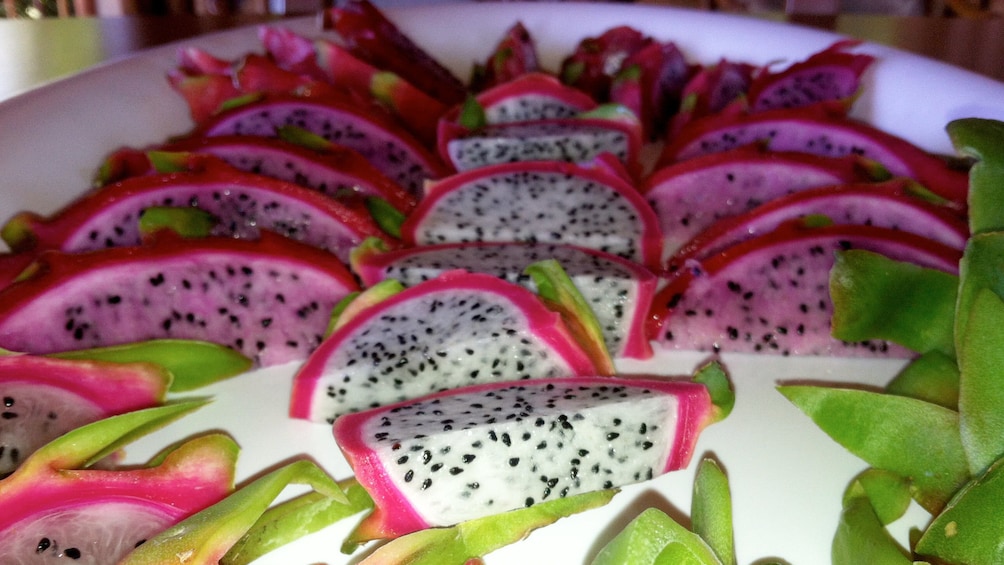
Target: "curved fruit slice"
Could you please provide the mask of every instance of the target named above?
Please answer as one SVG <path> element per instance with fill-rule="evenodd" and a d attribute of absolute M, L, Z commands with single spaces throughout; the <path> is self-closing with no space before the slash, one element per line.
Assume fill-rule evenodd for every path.
<path fill-rule="evenodd" d="M 18 231 L 24 239 L 10 243 L 16 250 L 31 244 L 30 250 L 56 249 L 68 252 L 89 251 L 106 247 L 138 245 L 142 239 L 139 230 L 139 216 L 148 208 L 170 206 L 196 207 L 212 214 L 217 221 L 214 235 L 242 238 L 254 238 L 265 229 L 328 251 L 347 261 L 349 250 L 367 237 L 375 236 L 389 239 L 365 210 L 342 204 L 316 190 L 238 170 L 211 156 L 194 155 L 189 161 L 190 171 L 132 177 L 95 190 L 72 202 L 49 218 L 44 219 L 25 212 L 10 221 L 23 224 Z"/>
<path fill-rule="evenodd" d="M 902 356 L 909 353 L 882 342 L 845 343 L 830 336 L 831 304 L 828 291 L 830 270 L 834 262 L 834 251 L 854 248 L 877 252 L 897 260 L 908 261 L 949 272 L 957 272 L 960 252 L 913 234 L 870 226 L 833 225 L 812 228 L 793 221 L 771 232 L 735 245 L 703 261 L 690 263 L 667 283 L 655 299 L 650 330 L 651 338 L 666 348 L 731 352 L 757 352 L 787 355 Z"/>
<path fill-rule="evenodd" d="M 342 41 L 353 54 L 376 67 L 396 73 L 436 99 L 448 105 L 459 103 L 466 96 L 466 89 L 461 81 L 409 38 L 375 6 L 367 0 L 349 0 L 322 12 L 323 27 L 336 32 Z"/>
<path fill-rule="evenodd" d="M 581 91 L 563 84 L 555 76 L 542 72 L 532 72 L 520 76 L 478 94 L 475 98 L 484 111 L 486 123 L 495 124 L 571 117 L 593 109 L 598 105 L 596 101 Z M 456 119 L 459 108 L 455 108 L 444 119 Z"/>
<path fill-rule="evenodd" d="M 143 363 L 123 364 L 108 362 L 56 359 L 24 354 L 0 354 L 0 395 L 3 401 L 0 423 L 0 478 L 11 473 L 32 453 L 43 445 L 74 428 L 117 414 L 154 406 L 163 402 L 171 377 L 170 373 L 155 365 Z"/>
<path fill-rule="evenodd" d="M 290 414 L 294 417 L 329 423 L 341 415 L 476 382 L 526 379 L 537 376 L 568 376 L 597 373 L 594 365 L 557 314 L 548 309 L 532 292 L 489 275 L 454 271 L 399 292 L 364 309 L 336 329 L 300 369 L 294 381 Z"/>
<path fill-rule="evenodd" d="M 614 155 L 633 174 L 638 175 L 641 169 L 640 156 L 643 135 L 641 124 L 631 111 L 620 105 L 609 105 L 569 118 L 556 118 L 491 124 L 469 131 L 462 128 L 440 128 L 438 144 L 442 159 L 459 171 L 514 161 L 552 160 L 576 163 L 588 162 L 604 154 Z"/>
<path fill-rule="evenodd" d="M 771 150 L 786 151 L 797 151 L 826 156 L 858 155 L 880 163 L 894 176 L 913 178 L 933 192 L 955 203 L 961 208 L 965 207 L 968 188 L 967 172 L 951 168 L 945 160 L 923 150 L 907 141 L 862 122 L 845 116 L 837 103 L 821 103 L 800 108 L 771 110 L 745 115 L 716 115 L 694 122 L 668 143 L 663 153 L 663 163 L 669 163 L 753 143 L 767 142 Z"/>
<path fill-rule="evenodd" d="M 356 151 L 397 183 L 413 194 L 419 194 L 424 180 L 442 177 L 446 170 L 439 159 L 410 134 L 385 117 L 339 98 L 332 97 L 278 96 L 265 97 L 220 113 L 201 123 L 192 136 L 241 135 L 255 135 L 275 137 L 282 126 L 295 126 Z"/>
<path fill-rule="evenodd" d="M 640 190 L 659 218 L 665 254 L 672 254 L 688 241 L 723 217 L 737 215 L 790 192 L 815 187 L 879 180 L 884 172 L 878 165 L 856 156 L 838 157 L 823 157 L 797 152 L 768 151 L 758 146 L 744 146 L 735 149 L 696 157 L 662 167 L 646 179 Z"/>
<path fill-rule="evenodd" d="M 699 384 L 646 377 L 579 377 L 567 379 L 537 379 L 516 383 L 492 383 L 451 390 L 414 400 L 342 417 L 335 421 L 334 436 L 360 481 L 374 499 L 375 511 L 361 522 L 356 535 L 363 540 L 394 537 L 429 527 L 444 526 L 578 494 L 639 482 L 687 466 L 700 431 L 714 420 L 714 408 L 706 387 Z"/>
<path fill-rule="evenodd" d="M 96 565 L 116 562 L 133 548 L 164 528 L 222 499 L 232 491 L 238 447 L 229 437 L 213 434 L 190 440 L 157 457 L 155 465 L 124 470 L 96 470 L 86 468 L 107 454 L 189 412 L 205 402 L 185 402 L 113 416 L 71 431 L 38 450 L 14 473 L 0 482 L 0 563 L 31 563 L 40 558 L 69 560 Z"/>
<path fill-rule="evenodd" d="M 536 291 L 536 285 L 524 270 L 531 264 L 548 259 L 556 259 L 592 308 L 600 324 L 608 350 L 613 357 L 648 358 L 653 353 L 644 330 L 644 321 L 655 293 L 656 279 L 652 272 L 638 264 L 601 251 L 563 244 L 493 242 L 428 245 L 389 251 L 380 251 L 378 242 L 371 240 L 352 253 L 352 268 L 367 287 L 385 279 L 394 279 L 409 286 L 434 278 L 446 271 L 458 269 L 487 273 Z"/>
<path fill-rule="evenodd" d="M 598 166 L 587 167 L 555 161 L 532 161 L 489 166 L 454 175 L 428 187 L 428 193 L 401 227 L 401 237 L 409 245 L 422 245 L 455 242 L 491 241 L 562 243 L 597 249 L 654 267 L 660 263 L 661 239 L 655 214 L 637 191 L 620 176 Z"/>
<path fill-rule="evenodd" d="M 687 261 L 704 259 L 730 246 L 773 230 L 785 222 L 814 215 L 823 216 L 837 224 L 868 225 L 910 232 L 962 251 L 968 238 L 968 229 L 965 221 L 955 211 L 925 199 L 917 192 L 915 183 L 907 179 L 896 179 L 885 183 L 855 184 L 822 187 L 789 194 L 761 205 L 745 213 L 720 220 L 690 240 L 668 261 L 667 269 L 671 272 L 683 267 Z"/>
<path fill-rule="evenodd" d="M 750 85 L 755 69 L 752 65 L 746 63 L 722 59 L 715 64 L 703 67 L 692 75 L 682 89 L 680 110 L 672 116 L 667 129 L 668 139 L 673 139 L 688 124 L 703 118 L 723 112 L 730 113 L 743 110 L 744 96 Z"/>
<path fill-rule="evenodd" d="M 309 187 L 338 200 L 350 202 L 372 196 L 382 198 L 404 213 L 414 207 L 415 199 L 354 150 L 316 138 L 317 143 L 299 142 L 300 133 L 292 130 L 282 130 L 280 138 L 235 135 L 184 138 L 156 147 L 155 151 L 196 153 L 215 155 L 237 169 Z M 103 185 L 129 177 L 154 172 L 146 151 L 123 149 L 112 154 L 103 165 L 98 182 Z"/>
<path fill-rule="evenodd" d="M 517 21 L 506 32 L 493 51 L 487 58 L 484 63 L 476 64 L 471 74 L 470 89 L 475 92 L 479 92 L 507 82 L 525 74 L 541 71 L 534 39 L 522 22 Z"/>
<path fill-rule="evenodd" d="M 233 347 L 262 366 L 303 359 L 321 342 L 332 306 L 357 287 L 354 279 L 342 263 L 329 253 L 264 231 L 258 241 L 212 238 L 183 240 L 170 233 L 160 233 L 154 243 L 140 247 L 124 247 L 79 254 L 45 253 L 34 276 L 0 291 L 0 347 L 18 351 L 48 353 L 162 338 L 179 338 L 209 341 Z"/>
<path fill-rule="evenodd" d="M 859 40 L 842 40 L 802 61 L 797 62 L 780 71 L 763 70 L 755 76 L 748 90 L 747 98 L 750 111 L 755 112 L 771 109 L 797 107 L 828 100 L 851 100 L 859 90 L 861 76 L 876 59 L 871 55 L 849 52 L 848 50 L 860 44 Z"/>

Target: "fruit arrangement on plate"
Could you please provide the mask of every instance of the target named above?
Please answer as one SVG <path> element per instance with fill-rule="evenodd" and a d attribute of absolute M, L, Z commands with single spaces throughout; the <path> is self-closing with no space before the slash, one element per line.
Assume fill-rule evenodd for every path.
<path fill-rule="evenodd" d="M 91 189 L 49 216 L 19 212 L 1 230 L 11 252 L 0 257 L 0 383 L 5 405 L 0 428 L 0 562 L 21 562 L 22 556 L 63 557 L 97 563 L 167 563 L 167 556 L 187 555 L 189 563 L 244 563 L 337 522 L 367 513 L 338 544 L 349 554 L 362 544 L 385 541 L 364 563 L 470 563 L 563 517 L 604 505 L 623 487 L 690 466 L 702 430 L 728 417 L 736 399 L 721 353 L 902 359 L 906 366 L 884 392 L 787 384 L 779 392 L 870 467 L 848 489 L 833 549 L 834 563 L 994 562 L 988 539 L 1000 452 L 992 358 L 1002 309 L 994 273 L 999 129 L 995 121 L 959 120 L 949 127 L 962 157 L 935 155 L 850 115 L 873 57 L 844 40 L 787 66 L 691 62 L 675 44 L 624 25 L 584 39 L 552 71 L 542 67 L 531 32 L 517 22 L 464 82 L 425 52 L 367 0 L 352 0 L 323 12 L 325 32 L 309 38 L 277 25 L 259 29 L 261 51 L 228 60 L 196 47 L 181 49 L 168 83 L 186 103 L 195 125 L 188 133 L 148 147 L 110 148 Z M 287 399 L 288 417 L 328 428 L 354 475 L 339 481 L 307 457 L 287 461 L 236 485 L 238 444 L 224 432 L 207 432 L 166 448 L 145 466 L 122 465 L 121 448 L 203 408 L 202 387 L 286 363 L 296 365 Z M 702 457 L 695 479 L 691 522 L 685 528 L 655 507 L 644 511 L 591 557 L 595 564 L 677 562 L 736 563 L 729 483 L 717 461 Z M 620 370 L 622 361 L 645 362 L 666 350 L 700 352 L 706 358 L 687 378 Z M 884 527 L 905 513 L 912 498 L 935 520 L 907 549 L 888 535 Z M 284 500 L 280 495 L 289 484 L 307 485 L 309 492 Z"/>

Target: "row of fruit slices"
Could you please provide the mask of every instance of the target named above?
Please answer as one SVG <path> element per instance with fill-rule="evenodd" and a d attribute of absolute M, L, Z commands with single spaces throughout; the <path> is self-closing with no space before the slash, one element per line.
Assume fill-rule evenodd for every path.
<path fill-rule="evenodd" d="M 517 24 L 476 75 L 474 98 L 448 80 L 425 84 L 445 71 L 402 36 L 371 44 L 364 33 L 382 16 L 362 1 L 326 13 L 342 43 L 304 38 L 272 27 L 260 33 L 267 53 L 226 62 L 195 50 L 184 51 L 171 82 L 189 103 L 198 125 L 190 137 L 149 150 L 120 150 L 101 168 L 98 187 L 48 220 L 26 212 L 8 223 L 2 234 L 13 250 L 0 296 L 0 345 L 10 350 L 48 353 L 162 337 L 208 340 L 230 346 L 261 366 L 308 359 L 295 384 L 291 414 L 327 422 L 375 403 L 390 404 L 460 384 L 493 362 L 480 351 L 472 363 L 462 363 L 470 344 L 441 342 L 475 334 L 471 325 L 428 325 L 432 311 L 449 303 L 486 327 L 507 361 L 515 351 L 528 356 L 492 378 L 511 379 L 610 373 L 609 358 L 651 356 L 650 338 L 674 348 L 885 355 L 899 351 L 877 343 L 849 350 L 830 337 L 826 282 L 833 249 L 868 248 L 952 272 L 964 238 L 965 174 L 941 160 L 846 116 L 870 57 L 850 53 L 844 42 L 776 74 L 725 61 L 707 68 L 688 65 L 675 47 L 622 27 L 586 41 L 564 63 L 559 80 L 538 68 L 530 36 Z M 686 464 L 698 430 L 718 417 L 704 386 L 694 386 L 687 402 L 681 390 L 667 395 L 689 416 L 661 444 L 660 456 L 632 478 L 586 483 L 582 491 L 615 486 Z M 561 276 L 532 277 L 523 271 L 543 258 L 556 258 L 575 283 L 570 291 L 591 308 L 566 308 L 555 294 L 547 302 L 564 314 L 558 318 L 527 290 L 464 272 L 498 257 L 497 275 L 546 292 Z M 393 452 L 378 456 L 372 446 L 385 438 L 363 436 L 368 421 L 391 413 L 387 410 L 340 423 L 340 444 L 362 477 L 373 464 L 391 469 Z M 436 510 L 373 514 L 355 540 L 399 535 L 428 525 L 446 525 L 486 512 L 475 507 L 475 514 L 438 519 Z M 409 467 L 392 483 L 383 474 L 367 485 L 379 506 L 417 507 L 424 487 L 412 493 L 405 483 L 423 484 Z M 214 216 L 196 238 L 182 238 L 174 215 L 160 231 L 156 212 L 194 203 Z M 423 345 L 451 363 L 417 368 L 404 357 L 419 327 L 401 323 L 407 316 L 440 341 Z M 671 133 L 653 174 L 643 157 L 643 141 Z M 603 336 L 581 346 L 579 326 L 591 327 Z M 415 376 L 455 374 L 455 382 L 431 384 Z M 346 308 L 339 304 L 358 290 L 357 275 L 368 289 Z M 740 244 L 731 239 L 739 232 L 770 234 Z M 446 487 L 459 496 L 471 496 L 468 482 Z M 408 291 L 377 282 L 388 277 L 406 284 Z M 606 61 L 622 59 L 621 71 L 610 74 Z M 471 313 L 472 303 L 490 297 L 491 304 Z M 792 303 L 793 313 L 777 313 L 778 303 Z M 664 415 L 639 424 L 653 430 Z M 371 382 L 379 382 L 385 397 L 376 398 Z M 549 493 L 559 487 L 533 477 Z M 587 309 L 596 320 L 576 322 Z M 397 379 L 419 384 L 388 387 Z M 823 154 L 805 157 L 812 145 Z M 341 313 L 329 328 L 330 311 Z"/>

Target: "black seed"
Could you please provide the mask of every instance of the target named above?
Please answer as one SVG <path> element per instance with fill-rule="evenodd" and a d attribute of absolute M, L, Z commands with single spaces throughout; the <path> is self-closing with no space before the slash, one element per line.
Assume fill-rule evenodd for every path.
<path fill-rule="evenodd" d="M 43 537 L 39 541 L 36 548 L 36 553 L 41 553 L 48 549 L 51 545 L 51 541 L 47 538 Z"/>
<path fill-rule="evenodd" d="M 520 459 L 518 457 L 514 457 L 509 459 L 509 466 L 514 467 L 518 465 Z"/>
<path fill-rule="evenodd" d="M 414 475 L 413 470 L 408 470 L 404 476 L 404 481 L 407 482 L 411 482 L 413 479 Z"/>

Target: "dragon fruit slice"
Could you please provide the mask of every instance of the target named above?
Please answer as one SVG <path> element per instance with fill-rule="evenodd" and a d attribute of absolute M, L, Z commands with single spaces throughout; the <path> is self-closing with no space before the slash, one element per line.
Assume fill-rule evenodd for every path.
<path fill-rule="evenodd" d="M 700 431 L 714 419 L 715 411 L 706 387 L 700 384 L 647 377 L 577 377 L 475 385 L 342 417 L 335 421 L 334 436 L 358 478 L 374 499 L 375 509 L 359 526 L 355 535 L 363 540 L 395 537 L 432 526 L 445 526 L 573 495 L 636 483 L 687 466 Z"/>
<path fill-rule="evenodd" d="M 238 170 L 213 157 L 196 155 L 188 160 L 189 171 L 134 177 L 95 190 L 72 202 L 48 219 L 24 212 L 10 220 L 24 225 L 18 231 L 22 240 L 8 242 L 15 250 L 57 249 L 68 252 L 89 251 L 106 247 L 138 245 L 141 241 L 138 220 L 144 210 L 154 207 L 175 206 L 196 207 L 213 215 L 218 220 L 214 235 L 255 239 L 263 228 L 328 251 L 346 261 L 351 249 L 368 236 L 389 239 L 366 211 L 345 205 L 315 190 Z"/>
<path fill-rule="evenodd" d="M 414 137 L 385 116 L 335 97 L 281 96 L 265 96 L 257 100 L 219 113 L 199 124 L 191 136 L 243 135 L 276 136 L 282 126 L 295 126 L 356 151 L 400 185 L 417 196 L 425 179 L 442 177 L 446 170 L 435 154 L 429 151 Z"/>
<path fill-rule="evenodd" d="M 663 131 L 671 116 L 678 112 L 685 87 L 698 68 L 689 63 L 674 42 L 654 42 L 626 57 L 621 66 L 621 70 L 614 78 L 610 88 L 610 100 L 628 107 L 638 116 L 645 129 L 645 139 L 654 139 Z"/>
<path fill-rule="evenodd" d="M 536 291 L 533 279 L 524 272 L 527 266 L 546 259 L 557 260 L 590 305 L 602 328 L 607 348 L 612 356 L 642 359 L 650 357 L 652 352 L 648 339 L 644 332 L 644 320 L 650 308 L 656 285 L 656 279 L 652 272 L 638 264 L 601 251 L 562 244 L 491 242 L 430 245 L 388 251 L 380 250 L 379 241 L 369 240 L 352 253 L 352 268 L 366 286 L 372 285 L 382 280 L 393 279 L 409 286 L 434 278 L 446 271 L 459 269 L 490 274 Z"/>
<path fill-rule="evenodd" d="M 335 31 L 345 46 L 360 59 L 367 62 L 377 68 L 393 72 L 436 99 L 449 106 L 461 102 L 467 94 L 464 84 L 447 69 L 405 35 L 383 12 L 367 0 L 347 0 L 322 12 L 322 25 L 324 29 Z"/>
<path fill-rule="evenodd" d="M 487 124 L 494 124 L 531 121 L 533 120 L 571 117 L 593 109 L 598 105 L 594 100 L 584 93 L 561 83 L 555 76 L 541 72 L 535 72 L 522 75 L 478 94 L 475 99 L 483 107 Z"/>
<path fill-rule="evenodd" d="M 520 76 L 540 71 L 540 66 L 536 46 L 534 39 L 522 22 L 516 21 L 506 32 L 484 63 L 474 65 L 469 83 L 470 89 L 475 92 L 480 92 L 515 79 Z"/>
<path fill-rule="evenodd" d="M 429 186 L 427 195 L 401 226 L 401 237 L 409 246 L 457 242 L 491 241 L 564 243 L 597 249 L 653 267 L 660 265 L 661 241 L 657 217 L 635 188 L 618 175 L 600 166 L 586 167 L 555 161 L 532 161 L 483 167 L 454 175 Z"/>
<path fill-rule="evenodd" d="M 862 42 L 854 40 L 842 40 L 800 62 L 795 63 L 780 71 L 762 70 L 754 78 L 748 89 L 747 102 L 751 113 L 771 109 L 803 106 L 827 100 L 851 100 L 858 91 L 862 75 L 876 59 L 871 55 L 847 52 Z"/>
<path fill-rule="evenodd" d="M 304 359 L 321 342 L 332 306 L 358 286 L 348 269 L 330 253 L 264 231 L 256 241 L 212 237 L 185 241 L 171 233 L 162 232 L 148 245 L 73 254 L 44 253 L 33 276 L 0 290 L 0 348 L 36 353 L 59 352 L 160 338 L 176 338 L 208 341 L 232 347 L 262 366 Z"/>
<path fill-rule="evenodd" d="M 336 328 L 299 371 L 294 380 L 290 413 L 294 417 L 329 423 L 340 415 L 477 382 L 526 379 L 538 376 L 571 376 L 596 373 L 596 368 L 561 319 L 528 290 L 487 274 L 452 271 L 432 280 L 408 288 L 364 309 Z"/>
<path fill-rule="evenodd" d="M 4 403 L 0 428 L 0 477 L 10 474 L 32 453 L 46 443 L 75 428 L 113 415 L 158 405 L 163 402 L 171 377 L 170 373 L 156 365 L 141 363 L 123 364 L 107 362 L 57 359 L 23 354 L 0 354 L 0 393 Z"/>
<path fill-rule="evenodd" d="M 672 254 L 688 241 L 723 217 L 736 215 L 789 193 L 814 187 L 878 180 L 885 174 L 879 166 L 857 156 L 823 157 L 794 152 L 768 151 L 759 146 L 745 146 L 730 150 L 696 157 L 663 167 L 647 178 L 640 189 L 659 219 L 665 254 Z"/>
<path fill-rule="evenodd" d="M 51 442 L 34 454 L 14 473 L 0 482 L 0 563 L 26 563 L 60 559 L 94 565 L 114 563 L 135 547 L 166 527 L 224 498 L 232 489 L 238 448 L 230 438 L 217 433 L 192 439 L 159 457 L 156 465 L 125 470 L 101 470 L 85 468 L 97 457 L 125 441 L 148 432 L 191 410 L 192 402 L 129 413 L 96 422 L 70 432 Z"/>
<path fill-rule="evenodd" d="M 737 105 L 744 106 L 743 98 L 751 84 L 755 67 L 750 64 L 722 59 L 716 64 L 704 67 L 697 71 L 684 86 L 681 95 L 680 109 L 671 119 L 668 128 L 667 139 L 674 139 L 687 124 L 704 117 L 715 115 L 730 108 L 730 113 L 737 111 Z"/>
<path fill-rule="evenodd" d="M 600 36 L 584 38 L 572 53 L 561 62 L 560 76 L 562 81 L 583 91 L 599 102 L 608 102 L 613 78 L 621 71 L 623 62 L 637 52 L 655 41 L 638 30 L 628 26 L 616 26 L 604 31 Z"/>
<path fill-rule="evenodd" d="M 444 129 L 441 124 L 438 146 L 443 159 L 460 172 L 495 164 L 519 161 L 547 160 L 584 163 L 604 154 L 611 154 L 624 163 L 632 174 L 637 175 L 641 169 L 642 126 L 636 116 L 627 108 L 617 105 L 608 105 L 568 118 L 556 118 L 492 124 L 470 131 L 459 128 Z"/>
<path fill-rule="evenodd" d="M 813 226 L 811 222 L 798 221 L 785 224 L 773 231 L 732 246 L 705 260 L 690 262 L 671 279 L 656 297 L 650 320 L 650 336 L 663 347 L 707 351 L 771 353 L 785 355 L 908 356 L 909 352 L 882 342 L 845 343 L 830 336 L 831 305 L 828 290 L 829 273 L 837 250 L 862 249 L 948 272 L 957 272 L 961 252 L 914 234 L 874 226 L 840 225 Z"/>
<path fill-rule="evenodd" d="M 668 262 L 668 271 L 675 271 L 691 259 L 703 259 L 739 242 L 770 232 L 786 222 L 797 218 L 815 215 L 824 216 L 836 224 L 866 225 L 901 230 L 919 235 L 960 251 L 965 247 L 969 232 L 965 220 L 952 209 L 924 198 L 923 191 L 908 179 L 895 179 L 884 183 L 852 184 L 822 187 L 798 192 L 781 197 L 761 205 L 747 212 L 721 220 L 699 234 L 681 248 Z"/>
<path fill-rule="evenodd" d="M 370 197 L 382 198 L 403 213 L 414 207 L 416 199 L 355 151 L 319 138 L 303 139 L 309 135 L 294 129 L 280 131 L 281 138 L 233 135 L 185 138 L 152 148 L 162 152 L 182 152 L 214 155 L 237 169 L 312 188 L 340 201 L 352 202 Z M 107 158 L 99 174 L 99 183 L 103 185 L 129 177 L 154 172 L 146 151 L 131 149 L 120 149 Z"/>
<path fill-rule="evenodd" d="M 944 159 L 927 152 L 907 141 L 843 114 L 843 109 L 836 104 L 826 102 L 800 108 L 769 110 L 747 115 L 716 115 L 694 122 L 667 144 L 663 154 L 663 164 L 759 142 L 767 142 L 771 150 L 784 151 L 797 151 L 826 156 L 858 155 L 879 162 L 894 176 L 913 178 L 930 190 L 964 208 L 968 189 L 968 177 L 965 171 L 953 169 Z"/>

